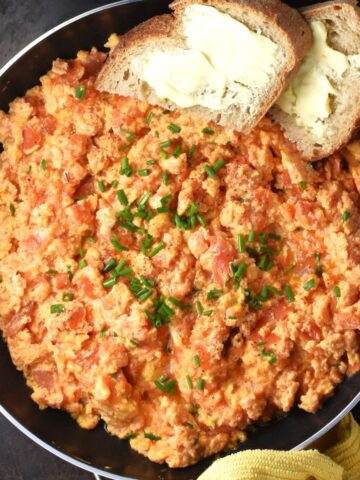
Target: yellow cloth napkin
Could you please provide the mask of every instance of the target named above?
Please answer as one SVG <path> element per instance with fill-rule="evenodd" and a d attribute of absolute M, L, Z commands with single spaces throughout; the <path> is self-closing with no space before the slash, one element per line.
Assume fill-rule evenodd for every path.
<path fill-rule="evenodd" d="M 321 453 L 317 450 L 310 450 L 295 452 L 290 451 L 258 450 L 250 450 L 237 453 L 215 461 L 197 480 L 360 480 L 360 428 L 350 413 L 338 424 L 335 444 Z"/>

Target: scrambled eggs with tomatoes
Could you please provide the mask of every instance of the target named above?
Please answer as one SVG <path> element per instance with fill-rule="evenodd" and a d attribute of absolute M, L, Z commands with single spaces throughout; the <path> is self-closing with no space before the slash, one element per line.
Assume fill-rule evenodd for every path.
<path fill-rule="evenodd" d="M 111 433 L 130 441 L 133 448 L 154 461 L 181 468 L 236 444 L 252 421 L 267 420 L 295 405 L 314 413 L 343 377 L 360 370 L 359 332 L 360 328 L 360 217 L 359 213 L 360 147 L 356 142 L 323 162 L 306 163 L 270 119 L 264 119 L 252 133 L 246 136 L 179 112 L 172 113 L 129 98 L 98 92 L 93 85 L 106 56 L 94 49 L 70 61 L 56 60 L 39 85 L 11 103 L 8 113 L 0 112 L 0 139 L 4 149 L 0 157 L 0 326 L 16 367 L 23 371 L 38 406 L 66 409 L 82 427 L 92 429 L 103 419 Z"/>

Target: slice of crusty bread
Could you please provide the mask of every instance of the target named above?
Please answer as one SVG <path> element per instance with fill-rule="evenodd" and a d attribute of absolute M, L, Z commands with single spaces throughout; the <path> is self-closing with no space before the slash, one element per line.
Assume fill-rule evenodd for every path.
<path fill-rule="evenodd" d="M 330 80 L 338 94 L 331 96 L 331 113 L 325 121 L 325 132 L 319 136 L 312 128 L 299 124 L 293 116 L 284 112 L 276 105 L 271 109 L 270 114 L 282 127 L 287 138 L 296 143 L 300 151 L 306 159 L 314 161 L 328 156 L 348 142 L 352 135 L 358 129 L 360 116 L 360 57 L 358 62 L 351 63 L 348 69 L 341 78 L 332 75 Z M 328 36 L 328 44 L 333 48 L 347 55 L 360 55 L 360 10 L 356 5 L 357 1 L 345 0 L 343 1 L 333 1 L 321 3 L 302 9 L 303 16 L 310 22 L 320 20 L 327 26 Z"/>
<path fill-rule="evenodd" d="M 169 6 L 174 10 L 173 15 L 164 15 L 150 19 L 136 27 L 120 38 L 119 44 L 113 51 L 99 75 L 96 86 L 99 90 L 147 100 L 150 104 L 157 104 L 171 110 L 178 109 L 176 104 L 167 99 L 157 97 L 156 93 L 147 83 L 140 79 L 133 62 L 146 52 L 161 51 L 174 51 L 179 48 L 187 49 L 183 32 L 183 13 L 186 7 L 191 4 L 211 6 L 241 22 L 253 31 L 259 32 L 277 44 L 279 51 L 273 74 L 267 84 L 260 89 L 254 87 L 250 89 L 251 99 L 246 102 L 243 100 L 229 105 L 221 110 L 214 110 L 198 105 L 185 108 L 187 112 L 197 115 L 243 132 L 250 131 L 266 113 L 284 88 L 289 77 L 311 46 L 312 38 L 310 29 L 300 14 L 295 10 L 278 0 L 177 0 Z"/>

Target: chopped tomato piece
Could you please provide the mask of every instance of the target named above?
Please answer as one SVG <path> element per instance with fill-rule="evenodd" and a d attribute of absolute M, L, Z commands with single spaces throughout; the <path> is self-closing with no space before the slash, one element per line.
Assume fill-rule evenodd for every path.
<path fill-rule="evenodd" d="M 96 299 L 97 297 L 96 293 L 95 292 L 95 287 L 87 276 L 83 276 L 79 284 L 80 288 L 85 296 L 86 296 L 92 299 Z"/>
<path fill-rule="evenodd" d="M 25 153 L 28 153 L 32 151 L 41 143 L 42 137 L 40 133 L 35 130 L 29 125 L 25 125 L 23 129 L 23 149 Z"/>
<path fill-rule="evenodd" d="M 72 330 L 76 330 L 81 328 L 83 324 L 86 319 L 86 309 L 83 307 L 79 307 L 73 312 L 68 321 L 69 326 Z"/>
<path fill-rule="evenodd" d="M 230 274 L 230 263 L 235 260 L 236 256 L 236 252 L 234 247 L 228 242 L 224 238 L 210 237 L 211 249 L 214 253 L 213 266 L 213 274 L 216 281 L 221 284 L 224 285 L 226 281 Z"/>
<path fill-rule="evenodd" d="M 62 289 L 67 287 L 71 284 L 70 283 L 69 277 L 67 273 L 57 273 L 54 278 L 54 282 L 55 288 L 60 289 Z"/>

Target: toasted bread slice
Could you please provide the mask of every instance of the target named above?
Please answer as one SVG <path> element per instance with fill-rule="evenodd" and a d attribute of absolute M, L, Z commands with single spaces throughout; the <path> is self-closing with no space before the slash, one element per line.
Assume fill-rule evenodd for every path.
<path fill-rule="evenodd" d="M 120 38 L 120 42 L 110 56 L 98 77 L 97 88 L 101 91 L 136 97 L 171 110 L 183 107 L 187 112 L 246 133 L 259 122 L 283 90 L 289 77 L 311 46 L 312 40 L 310 29 L 299 13 L 278 0 L 178 0 L 170 5 L 174 13 L 153 18 L 136 27 Z M 250 34 L 252 47 L 250 51 L 244 46 Z M 179 69 L 169 73 L 169 62 Z M 245 42 L 233 40 L 244 34 Z M 224 43 L 232 31 L 238 32 L 229 37 L 229 44 Z M 202 44 L 211 50 L 202 52 Z M 169 86 L 169 77 L 177 84 Z M 149 74 L 149 64 L 152 68 Z"/>
<path fill-rule="evenodd" d="M 304 158 L 313 161 L 327 157 L 349 141 L 353 133 L 357 130 L 360 117 L 360 9 L 356 7 L 356 1 L 344 1 L 339 1 L 320 3 L 303 9 L 302 13 L 309 23 L 320 31 L 325 26 L 326 43 L 336 53 L 325 54 L 315 36 L 313 47 L 306 56 L 296 75 L 276 104 L 269 113 L 283 129 L 286 136 L 297 145 Z M 299 86 L 306 89 L 297 90 L 298 95 L 295 103 L 301 107 L 294 112 L 294 93 Z M 316 49 L 318 53 L 315 62 L 313 54 Z M 297 115 L 305 110 L 305 117 Z M 329 59 L 328 64 L 323 64 L 325 58 Z M 311 67 L 307 74 L 306 65 Z M 305 76 L 310 72 L 310 77 Z M 311 83 L 306 80 L 312 79 Z"/>

